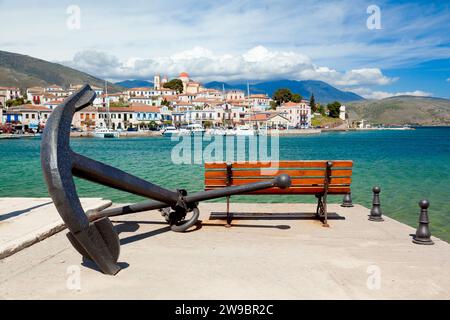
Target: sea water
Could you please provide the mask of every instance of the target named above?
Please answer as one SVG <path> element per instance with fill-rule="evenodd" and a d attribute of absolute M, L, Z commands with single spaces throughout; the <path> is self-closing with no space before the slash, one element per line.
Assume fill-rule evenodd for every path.
<path fill-rule="evenodd" d="M 432 234 L 450 242 L 450 128 L 435 127 L 411 130 L 387 131 L 389 130 L 371 131 L 332 132 L 313 135 L 279 137 L 279 160 L 313 160 L 317 159 L 330 160 L 341 159 L 354 161 L 352 188 L 353 202 L 370 207 L 372 198 L 372 187 L 378 185 L 382 188 L 381 201 L 383 214 L 413 226 L 417 225 L 419 211 L 418 202 L 422 199 L 428 199 L 431 204 L 429 210 Z M 184 188 L 190 192 L 202 190 L 204 181 L 204 170 L 202 164 L 174 164 L 171 157 L 173 148 L 179 143 L 168 137 L 146 137 L 111 139 L 81 138 L 71 140 L 71 146 L 77 152 L 121 169 L 140 177 L 171 189 Z M 47 197 L 48 193 L 42 176 L 39 155 L 41 138 L 28 139 L 0 140 L 0 197 Z M 143 200 L 130 194 L 76 179 L 77 189 L 80 197 L 102 197 L 121 204 Z M 234 196 L 231 201 L 238 202 L 315 202 L 314 196 L 260 196 Z M 342 196 L 330 196 L 330 202 L 338 203 L 342 201 Z"/>

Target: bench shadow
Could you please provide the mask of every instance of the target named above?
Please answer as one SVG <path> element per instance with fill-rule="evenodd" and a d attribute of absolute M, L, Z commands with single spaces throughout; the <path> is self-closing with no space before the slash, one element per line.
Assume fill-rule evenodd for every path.
<path fill-rule="evenodd" d="M 0 221 L 3 221 L 13 217 L 15 217 L 25 213 L 29 212 L 33 210 L 47 205 L 52 204 L 52 201 L 49 202 L 41 204 L 31 207 L 24 209 L 11 212 L 6 214 L 0 215 Z"/>
<path fill-rule="evenodd" d="M 292 228 L 288 225 L 264 225 L 246 224 L 231 224 L 231 228 L 239 227 L 248 228 L 266 228 L 275 229 L 286 230 Z M 214 223 L 203 223 L 202 226 L 221 227 L 223 228 L 228 224 L 224 223 L 218 223 L 220 224 Z"/>
<path fill-rule="evenodd" d="M 306 213 L 302 212 L 290 213 L 263 213 L 241 212 L 232 212 L 233 216 L 233 220 L 320 220 L 321 218 L 317 217 L 315 213 Z M 210 220 L 224 220 L 227 216 L 226 212 L 211 212 Z M 345 220 L 345 217 L 341 216 L 334 212 L 328 212 L 328 220 Z"/>

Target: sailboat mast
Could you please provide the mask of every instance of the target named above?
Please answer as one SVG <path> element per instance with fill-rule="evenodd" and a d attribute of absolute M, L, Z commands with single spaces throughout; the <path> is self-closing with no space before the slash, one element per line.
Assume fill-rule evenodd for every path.
<path fill-rule="evenodd" d="M 107 116 L 107 128 L 110 129 L 111 116 L 110 115 L 110 108 L 108 94 L 107 80 L 105 80 L 105 100 Z"/>

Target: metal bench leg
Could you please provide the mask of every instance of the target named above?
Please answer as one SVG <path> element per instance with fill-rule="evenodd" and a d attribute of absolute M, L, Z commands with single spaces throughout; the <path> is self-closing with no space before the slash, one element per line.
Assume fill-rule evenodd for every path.
<path fill-rule="evenodd" d="M 226 227 L 228 228 L 231 227 L 231 224 L 233 217 L 232 213 L 230 211 L 230 197 L 228 197 L 230 196 L 226 197 L 227 201 L 227 222 L 225 226 Z"/>
<path fill-rule="evenodd" d="M 322 221 L 323 222 L 322 226 L 325 227 L 329 227 L 328 221 L 327 202 L 327 197 L 325 193 L 322 197 L 322 195 L 316 195 L 316 196 L 318 199 L 317 207 L 316 212 L 316 217 Z"/>
<path fill-rule="evenodd" d="M 323 197 L 323 205 L 322 203 L 323 209 L 323 214 L 324 218 L 322 227 L 329 227 L 328 220 L 327 203 L 327 193 L 325 193 Z"/>
<path fill-rule="evenodd" d="M 323 208 L 322 197 L 321 195 L 316 195 L 317 200 L 318 199 L 316 211 L 316 218 L 319 218 L 323 212 Z"/>

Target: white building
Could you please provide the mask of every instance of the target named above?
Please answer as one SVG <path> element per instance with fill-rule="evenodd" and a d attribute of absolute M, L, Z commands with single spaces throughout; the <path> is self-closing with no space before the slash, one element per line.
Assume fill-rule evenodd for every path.
<path fill-rule="evenodd" d="M 289 120 L 289 126 L 297 128 L 307 128 L 311 127 L 311 109 L 309 105 L 306 101 L 303 101 L 299 103 L 290 102 L 284 103 L 280 106 L 275 109 L 279 112 L 285 117 Z"/>
<path fill-rule="evenodd" d="M 346 120 L 346 109 L 345 105 L 341 105 L 340 109 L 339 118 L 344 121 Z"/>

